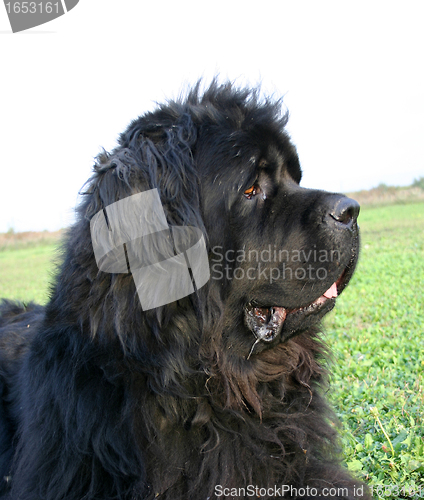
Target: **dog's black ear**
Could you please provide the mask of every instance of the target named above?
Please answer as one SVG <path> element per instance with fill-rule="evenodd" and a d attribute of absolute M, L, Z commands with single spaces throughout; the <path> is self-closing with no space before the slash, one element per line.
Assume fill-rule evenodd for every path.
<path fill-rule="evenodd" d="M 157 188 L 169 224 L 179 226 L 194 226 L 205 232 L 200 210 L 199 190 L 199 181 L 193 158 L 193 151 L 196 144 L 197 130 L 189 114 L 183 112 L 179 115 L 167 113 L 162 109 L 154 113 L 148 114 L 134 121 L 120 137 L 119 146 L 110 153 L 104 152 L 99 155 L 94 169 L 95 173 L 88 183 L 86 194 L 91 194 L 89 203 L 85 205 L 84 217 L 90 220 L 98 211 L 119 200 L 140 192 Z"/>

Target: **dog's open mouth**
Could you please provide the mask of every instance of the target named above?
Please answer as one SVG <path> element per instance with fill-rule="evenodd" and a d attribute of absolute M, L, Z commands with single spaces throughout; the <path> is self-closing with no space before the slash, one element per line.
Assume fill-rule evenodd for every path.
<path fill-rule="evenodd" d="M 247 357 L 249 359 L 259 342 L 271 343 L 281 334 L 281 341 L 284 341 L 291 337 L 296 330 L 297 325 L 305 322 L 306 317 L 318 315 L 317 316 L 321 317 L 334 307 L 335 300 L 345 287 L 348 281 L 347 274 L 351 274 L 347 268 L 339 278 L 321 295 L 313 301 L 305 306 L 290 309 L 280 306 L 259 307 L 253 302 L 249 303 L 245 309 L 245 321 L 247 326 L 253 333 L 256 339 Z"/>

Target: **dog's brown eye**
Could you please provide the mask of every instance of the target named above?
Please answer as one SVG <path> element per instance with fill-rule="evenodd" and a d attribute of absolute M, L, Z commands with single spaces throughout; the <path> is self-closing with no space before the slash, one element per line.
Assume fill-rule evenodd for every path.
<path fill-rule="evenodd" d="M 244 194 L 247 199 L 251 199 L 252 197 L 256 195 L 260 192 L 260 188 L 255 184 L 251 186 L 251 187 L 244 191 Z"/>

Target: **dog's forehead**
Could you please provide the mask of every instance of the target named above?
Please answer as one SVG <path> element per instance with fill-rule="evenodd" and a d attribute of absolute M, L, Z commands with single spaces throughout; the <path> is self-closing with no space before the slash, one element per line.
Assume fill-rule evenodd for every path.
<path fill-rule="evenodd" d="M 263 157 L 259 163 L 259 167 L 265 170 L 269 171 L 273 171 L 277 168 L 280 168 L 285 166 L 287 159 L 287 153 L 284 148 L 274 142 L 270 142 L 270 144 L 268 144 Z"/>
<path fill-rule="evenodd" d="M 270 138 L 266 141 L 261 153 L 260 157 L 255 164 L 256 169 L 267 174 L 271 177 L 276 177 L 280 178 L 288 174 L 293 179 L 298 183 L 300 182 L 302 175 L 300 164 L 296 149 L 288 137 L 285 133 L 277 137 Z"/>

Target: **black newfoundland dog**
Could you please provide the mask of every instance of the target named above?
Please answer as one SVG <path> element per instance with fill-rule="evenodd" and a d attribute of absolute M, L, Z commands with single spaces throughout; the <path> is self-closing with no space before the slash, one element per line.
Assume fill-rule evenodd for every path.
<path fill-rule="evenodd" d="M 358 203 L 341 195 L 299 187 L 301 173 L 297 153 L 284 129 L 288 118 L 281 112 L 281 103 L 260 97 L 258 92 L 214 83 L 202 93 L 197 85 L 184 99 L 168 103 L 134 121 L 120 137 L 118 148 L 100 155 L 85 189 L 77 220 L 66 236 L 63 257 L 47 307 L 3 302 L 0 324 L 0 369 L 2 404 L 0 410 L 1 498 L 17 500 L 80 500 L 121 499 L 202 500 L 223 498 L 317 498 L 346 499 L 369 498 L 365 485 L 355 480 L 341 467 L 333 416 L 322 396 L 325 389 L 327 349 L 319 336 L 319 321 L 332 308 L 351 277 L 358 258 Z M 140 263 L 136 280 L 131 252 L 137 253 L 137 237 L 144 256 L 156 255 Z M 161 237 L 146 236 L 141 226 L 157 221 Z M 102 251 L 96 256 L 95 233 L 104 230 Z M 171 255 L 165 256 L 160 247 L 173 239 Z M 120 223 L 125 234 L 114 239 L 113 232 Z M 185 288 L 176 299 L 172 294 L 176 285 Z M 184 266 L 175 269 L 166 265 L 173 259 Z M 101 263 L 106 254 L 110 267 Z"/>

